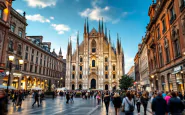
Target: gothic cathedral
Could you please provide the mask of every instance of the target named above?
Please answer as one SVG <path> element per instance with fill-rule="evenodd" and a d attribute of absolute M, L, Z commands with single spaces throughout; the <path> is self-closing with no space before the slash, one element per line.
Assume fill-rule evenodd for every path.
<path fill-rule="evenodd" d="M 125 75 L 124 64 L 124 53 L 121 44 L 121 40 L 117 34 L 117 44 L 115 48 L 113 44 L 112 46 L 110 32 L 109 30 L 109 37 L 107 34 L 107 30 L 106 26 L 104 31 L 103 18 L 101 24 L 99 20 L 99 24 L 98 31 L 94 28 L 89 32 L 89 29 L 88 18 L 86 22 L 85 20 L 84 29 L 84 38 L 81 44 L 79 44 L 79 32 L 77 36 L 77 42 L 76 49 L 72 54 L 72 45 L 71 41 L 68 43 L 66 59 L 66 78 L 65 85 L 68 90 L 83 89 L 97 89 L 106 90 L 119 89 L 119 80 L 124 73 Z"/>

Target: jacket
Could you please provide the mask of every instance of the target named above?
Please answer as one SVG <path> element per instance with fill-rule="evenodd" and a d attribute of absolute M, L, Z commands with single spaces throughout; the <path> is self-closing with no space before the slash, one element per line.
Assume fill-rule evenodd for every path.
<path fill-rule="evenodd" d="M 120 97 L 114 97 L 113 103 L 115 108 L 120 108 L 122 103 L 122 102 Z"/>
<path fill-rule="evenodd" d="M 184 106 L 181 100 L 176 97 L 171 97 L 173 98 L 170 98 L 168 105 L 169 109 L 172 114 L 172 115 L 175 114 L 182 113 L 182 112 L 184 108 Z"/>
<path fill-rule="evenodd" d="M 109 95 L 105 95 L 104 98 L 104 103 L 109 103 L 110 101 L 110 96 Z"/>
<path fill-rule="evenodd" d="M 152 111 L 155 112 L 156 115 L 165 115 L 165 114 L 167 111 L 167 106 L 166 102 L 163 98 L 162 96 L 157 96 L 157 97 L 153 99 L 152 104 Z"/>

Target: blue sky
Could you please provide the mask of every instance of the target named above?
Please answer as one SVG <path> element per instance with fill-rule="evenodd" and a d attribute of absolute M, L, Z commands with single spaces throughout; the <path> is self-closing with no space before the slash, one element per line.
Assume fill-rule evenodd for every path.
<path fill-rule="evenodd" d="M 122 45 L 124 49 L 125 57 L 125 67 L 126 73 L 134 63 L 134 57 L 138 49 L 138 43 L 140 43 L 142 38 L 145 34 L 146 26 L 149 21 L 148 12 L 149 7 L 153 0 L 16 0 L 13 4 L 13 8 L 17 10 L 21 15 L 25 10 L 28 25 L 26 31 L 28 35 L 41 35 L 44 37 L 44 41 L 48 41 L 52 42 L 52 50 L 54 47 L 57 54 L 59 51 L 59 49 L 61 46 L 64 57 L 66 57 L 66 52 L 68 40 L 71 35 L 73 43 L 73 48 L 75 48 L 76 42 L 76 34 L 78 30 L 80 33 L 80 43 L 83 39 L 83 31 L 84 21 L 87 16 L 89 19 L 89 25 L 91 30 L 94 26 L 98 30 L 98 20 L 103 17 L 105 22 L 108 29 L 111 33 L 111 37 L 114 43 L 116 43 L 117 36 L 116 38 L 117 32 L 121 38 Z"/>

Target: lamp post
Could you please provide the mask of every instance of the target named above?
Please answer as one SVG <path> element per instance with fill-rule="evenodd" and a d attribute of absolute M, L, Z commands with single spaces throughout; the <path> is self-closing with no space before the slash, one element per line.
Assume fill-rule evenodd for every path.
<path fill-rule="evenodd" d="M 10 83 L 11 73 L 12 67 L 12 63 L 14 59 L 14 56 L 10 56 L 8 57 L 9 63 L 9 74 L 7 84 L 7 100 L 6 98 L 7 102 L 6 100 L 7 104 L 7 112 L 8 110 L 8 92 Z"/>

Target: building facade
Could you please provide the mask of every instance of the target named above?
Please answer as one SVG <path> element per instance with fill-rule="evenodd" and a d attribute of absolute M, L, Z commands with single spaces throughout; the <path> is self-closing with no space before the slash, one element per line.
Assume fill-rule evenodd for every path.
<path fill-rule="evenodd" d="M 10 85 L 16 88 L 17 89 L 27 89 L 27 90 L 31 89 L 35 87 L 39 87 L 46 90 L 51 83 L 52 88 L 60 87 L 64 86 L 63 81 L 61 81 L 65 79 L 65 62 L 62 55 L 61 48 L 58 56 L 53 49 L 52 53 L 50 51 L 51 47 L 51 43 L 49 42 L 43 42 L 43 37 L 41 36 L 26 36 L 26 28 L 27 24 L 26 22 L 25 13 L 22 15 L 20 14 L 16 11 L 10 5 L 7 10 L 5 9 L 2 10 L 2 18 L 0 18 L 0 22 L 2 21 L 6 21 L 7 31 L 6 36 L 7 37 L 3 37 L 3 46 L 0 53 L 1 53 L 0 57 L 1 61 L 0 60 L 1 65 L 4 65 L 0 67 L 1 76 L 3 72 L 3 76 L 0 79 L 0 84 L 5 85 L 7 85 L 8 77 L 9 73 L 10 75 Z M 14 60 L 12 63 L 12 69 L 10 73 L 9 69 L 9 62 L 8 57 L 10 56 L 14 56 Z M 24 64 L 20 67 L 19 60 L 24 60 Z M 0 39 L 2 39 L 3 34 L 2 36 L 3 31 L 0 31 Z M 5 17 L 5 16 L 9 16 L 7 22 Z M 10 0 L 5 0 L 10 4 L 11 4 Z M 9 14 L 4 16 L 7 12 L 9 12 Z"/>
<path fill-rule="evenodd" d="M 135 67 L 133 65 L 128 72 L 127 75 L 133 79 L 135 81 L 136 80 L 135 77 Z"/>
<path fill-rule="evenodd" d="M 140 89 L 140 79 L 139 66 L 139 53 L 138 51 L 134 59 L 135 75 L 135 85 L 137 89 Z"/>
<path fill-rule="evenodd" d="M 150 18 L 150 21 L 147 27 L 146 40 L 147 50 L 148 54 L 149 68 L 149 73 L 151 84 L 152 87 L 153 85 L 153 89 L 163 90 L 167 91 L 171 90 L 184 92 L 185 88 L 185 38 L 185 4 L 184 0 L 158 0 L 150 6 L 148 14 Z"/>
<path fill-rule="evenodd" d="M 119 81 L 120 77 L 124 74 L 124 55 L 123 50 L 121 46 L 121 42 L 119 37 L 118 35 L 117 42 L 117 46 L 118 47 L 114 48 L 111 42 L 110 31 L 108 37 L 107 33 L 107 29 L 105 26 L 105 33 L 104 30 L 103 20 L 101 25 L 99 20 L 99 25 L 98 32 L 94 27 L 89 33 L 89 27 L 88 20 L 86 21 L 84 25 L 84 38 L 81 44 L 79 44 L 79 35 L 77 35 L 77 42 L 76 49 L 72 54 L 72 46 L 71 42 L 68 44 L 66 60 L 66 88 L 74 90 L 75 89 L 103 89 L 107 90 L 118 89 L 119 87 Z"/>
<path fill-rule="evenodd" d="M 142 39 L 142 44 L 140 44 L 139 53 L 139 65 L 140 81 L 140 87 L 142 90 L 146 90 L 150 91 L 151 89 L 150 84 L 149 69 L 148 58 L 147 49 L 147 45 L 145 44 L 145 40 L 147 39 L 143 38 Z"/>

